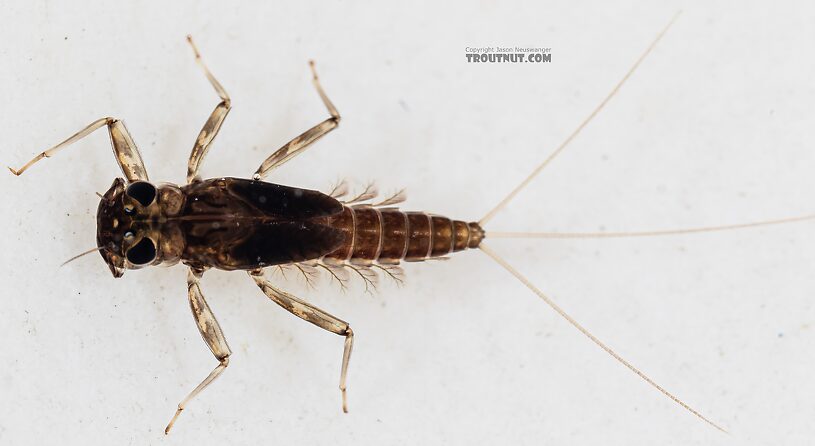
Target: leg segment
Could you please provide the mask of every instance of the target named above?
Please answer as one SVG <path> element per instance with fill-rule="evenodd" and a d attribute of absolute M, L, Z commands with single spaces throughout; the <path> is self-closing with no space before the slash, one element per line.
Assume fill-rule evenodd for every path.
<path fill-rule="evenodd" d="M 199 330 L 204 340 L 219 363 L 211 373 L 188 395 L 179 403 L 175 414 L 165 429 L 165 434 L 168 434 L 174 423 L 189 401 L 193 399 L 223 372 L 228 365 L 231 352 L 220 327 L 214 315 L 205 300 L 199 285 L 199 280 L 203 272 L 190 269 L 187 276 L 189 302 L 194 317 Z"/>
<path fill-rule="evenodd" d="M 189 183 L 198 180 L 198 171 L 201 163 L 208 150 L 210 145 L 219 132 L 224 120 L 231 108 L 231 101 L 225 90 L 205 65 L 198 50 L 193 41 L 191 36 L 187 35 L 187 39 L 193 50 L 195 55 L 196 61 L 203 70 L 207 78 L 222 101 L 217 105 L 204 125 L 197 138 L 188 162 L 187 182 Z"/>
<path fill-rule="evenodd" d="M 115 157 L 124 175 L 129 182 L 140 180 L 148 181 L 148 176 L 140 154 L 133 140 L 122 121 L 110 117 L 106 117 L 97 120 L 64 141 L 37 155 L 18 170 L 8 167 L 11 172 L 18 176 L 34 164 L 42 159 L 51 157 L 58 151 L 83 138 L 103 126 L 107 126 L 109 133 Z"/>
<path fill-rule="evenodd" d="M 256 180 L 260 180 L 272 170 L 281 165 L 303 151 L 314 142 L 338 126 L 340 119 L 339 113 L 325 93 L 320 84 L 314 65 L 314 61 L 309 61 L 313 77 L 313 83 L 331 117 L 313 127 L 290 141 L 283 146 L 266 159 L 256 171 L 252 177 Z"/>
<path fill-rule="evenodd" d="M 342 406 L 343 412 L 348 413 L 347 403 L 346 384 L 347 370 L 353 346 L 354 335 L 349 324 L 290 294 L 276 288 L 268 281 L 263 278 L 261 271 L 254 271 L 249 273 L 261 290 L 273 301 L 294 315 L 323 329 L 345 337 L 339 388 L 342 395 Z"/>

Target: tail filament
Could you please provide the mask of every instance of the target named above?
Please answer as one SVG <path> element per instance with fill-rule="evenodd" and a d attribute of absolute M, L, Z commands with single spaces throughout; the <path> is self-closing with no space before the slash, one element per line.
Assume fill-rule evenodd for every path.
<path fill-rule="evenodd" d="M 697 417 L 718 430 L 727 434 L 727 431 L 701 414 L 696 410 L 658 384 L 605 344 L 567 313 L 550 298 L 534 285 L 529 280 L 490 249 L 482 242 L 479 247 L 482 251 L 498 263 L 498 264 L 515 277 L 569 323 L 616 360 L 664 395 L 672 400 Z"/>

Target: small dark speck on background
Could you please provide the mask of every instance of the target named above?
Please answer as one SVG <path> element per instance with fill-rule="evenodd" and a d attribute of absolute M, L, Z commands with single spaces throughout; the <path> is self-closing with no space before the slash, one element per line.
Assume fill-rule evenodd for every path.
<path fill-rule="evenodd" d="M 65 36 L 64 39 L 65 40 L 67 41 L 68 40 L 68 36 Z"/>
<path fill-rule="evenodd" d="M 778 338 L 782 338 L 784 335 L 783 333 L 778 333 Z"/>

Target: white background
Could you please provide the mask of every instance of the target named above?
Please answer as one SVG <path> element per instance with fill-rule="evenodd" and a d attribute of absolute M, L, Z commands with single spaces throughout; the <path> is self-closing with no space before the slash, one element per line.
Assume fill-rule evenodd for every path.
<path fill-rule="evenodd" d="M 176 403 L 217 364 L 197 333 L 187 305 L 183 267 L 135 271 L 115 281 L 97 254 L 59 268 L 61 261 L 94 245 L 97 197 L 119 173 L 103 129 L 18 178 L 0 174 L 3 195 L 0 336 L 0 444 L 793 444 L 807 444 L 815 434 L 814 329 L 813 223 L 702 235 L 624 240 L 490 241 L 491 245 L 603 340 L 659 382 L 731 432 L 722 435 L 653 390 L 578 333 L 482 253 L 466 252 L 448 261 L 407 266 L 408 284 L 400 289 L 385 280 L 373 298 L 357 285 L 344 294 L 325 280 L 315 293 L 292 276 L 281 285 L 350 322 L 358 336 L 349 374 L 350 415 L 342 415 L 337 385 L 343 339 L 296 319 L 266 299 L 244 273 L 210 272 L 201 283 L 234 351 L 230 367 L 220 379 L 188 407 L 168 439 L 162 433 Z M 270 177 L 271 181 L 325 190 L 335 179 L 377 180 L 383 190 L 408 187 L 408 207 L 476 221 L 552 151 L 607 93 L 679 8 L 685 13 L 614 100 L 546 171 L 487 227 L 496 230 L 643 230 L 743 222 L 813 213 L 815 65 L 812 58 L 815 12 L 809 3 L 655 2 L 517 3 L 490 1 L 458 6 L 401 2 L 389 6 L 348 2 L 299 4 L 193 2 L 66 3 L 35 1 L 0 6 L 0 162 L 16 166 L 95 119 L 109 115 L 126 120 L 154 180 L 183 182 L 190 147 L 217 98 L 194 62 L 183 36 L 192 32 L 211 68 L 231 95 L 234 107 L 203 167 L 204 176 L 247 176 L 273 149 L 327 116 L 309 81 L 306 60 L 316 58 L 324 86 L 344 117 L 341 127 Z M 466 64 L 465 46 L 551 46 L 551 65 Z"/>

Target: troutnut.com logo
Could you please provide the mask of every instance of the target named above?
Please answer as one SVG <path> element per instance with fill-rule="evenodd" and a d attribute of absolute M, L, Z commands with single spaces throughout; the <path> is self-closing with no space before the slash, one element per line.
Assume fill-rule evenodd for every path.
<path fill-rule="evenodd" d="M 551 48 L 541 47 L 505 47 L 498 46 L 494 47 L 465 47 L 465 55 L 468 63 L 549 63 L 552 61 Z"/>

